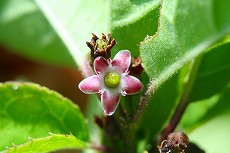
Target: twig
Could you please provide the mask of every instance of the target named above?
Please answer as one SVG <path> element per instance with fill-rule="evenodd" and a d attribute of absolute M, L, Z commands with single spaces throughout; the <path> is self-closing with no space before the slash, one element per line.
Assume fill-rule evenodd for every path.
<path fill-rule="evenodd" d="M 166 139 L 169 134 L 174 131 L 176 127 L 180 121 L 186 109 L 189 104 L 189 96 L 193 88 L 199 68 L 201 60 L 202 60 L 202 55 L 198 57 L 197 57 L 193 63 L 192 66 L 187 83 L 184 88 L 185 89 L 182 95 L 181 99 L 178 104 L 173 115 L 172 115 L 171 119 L 168 124 L 163 131 L 159 139 L 159 142 L 161 142 Z"/>

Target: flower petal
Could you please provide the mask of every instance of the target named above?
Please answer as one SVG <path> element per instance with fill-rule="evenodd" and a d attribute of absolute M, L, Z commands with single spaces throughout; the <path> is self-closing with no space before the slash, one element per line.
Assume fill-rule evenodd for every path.
<path fill-rule="evenodd" d="M 99 90 L 101 90 L 103 86 L 101 82 L 101 77 L 103 76 L 99 75 L 94 75 L 92 76 L 91 76 L 87 78 L 86 78 L 80 82 L 78 86 L 81 91 L 87 94 L 90 94 L 99 92 Z"/>
<path fill-rule="evenodd" d="M 114 92 L 107 90 L 103 92 L 101 96 L 101 101 L 103 109 L 106 115 L 110 115 L 108 116 L 112 115 L 115 111 L 119 103 L 120 99 L 120 94 L 118 92 Z"/>
<path fill-rule="evenodd" d="M 121 80 L 121 89 L 123 93 L 127 93 L 127 95 L 130 95 L 135 94 L 141 91 L 143 87 L 142 82 L 141 84 L 140 80 L 135 77 L 128 75 L 124 76 Z"/>
<path fill-rule="evenodd" d="M 126 72 L 128 69 L 130 65 L 131 61 L 131 55 L 129 51 L 127 50 L 122 50 L 118 52 L 115 56 L 112 62 L 112 65 L 115 71 L 122 73 Z"/>
<path fill-rule="evenodd" d="M 104 57 L 98 56 L 100 57 L 97 57 L 94 61 L 94 72 L 95 70 L 96 74 L 100 74 L 102 72 L 107 71 L 107 70 L 109 66 L 109 65 L 107 61 Z"/>

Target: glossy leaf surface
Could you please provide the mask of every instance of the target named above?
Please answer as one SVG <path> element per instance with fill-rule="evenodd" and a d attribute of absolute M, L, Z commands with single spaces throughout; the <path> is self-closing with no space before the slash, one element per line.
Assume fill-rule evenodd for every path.
<path fill-rule="evenodd" d="M 59 94 L 44 87 L 34 84 L 30 83 L 26 83 L 8 82 L 9 83 L 0 84 L 0 119 L 1 117 L 0 124 L 0 144 L 1 142 L 0 150 L 4 150 L 7 145 L 9 148 L 12 144 L 18 145 L 27 142 L 31 138 L 38 138 L 42 137 L 49 136 L 48 132 L 64 134 L 68 134 L 72 133 L 76 137 L 82 141 L 88 141 L 88 132 L 84 117 L 77 106 L 72 103 L 69 99 L 63 97 Z"/>

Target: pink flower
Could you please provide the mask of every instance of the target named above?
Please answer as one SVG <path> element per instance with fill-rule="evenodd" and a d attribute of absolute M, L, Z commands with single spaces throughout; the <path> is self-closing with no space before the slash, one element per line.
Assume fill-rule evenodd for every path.
<path fill-rule="evenodd" d="M 141 91 L 143 87 L 142 83 L 136 78 L 127 74 L 129 73 L 128 69 L 130 65 L 131 59 L 131 55 L 129 51 L 127 50 L 123 50 L 118 52 L 115 56 L 113 60 L 109 59 L 107 60 L 101 56 L 97 57 L 94 61 L 94 70 L 96 74 L 87 78 L 86 78 L 79 83 L 79 89 L 83 92 L 87 94 L 99 93 L 101 97 L 101 101 L 102 107 L 106 115 L 112 115 L 115 111 L 119 103 L 120 99 L 120 95 L 124 95 L 123 96 L 135 94 Z"/>

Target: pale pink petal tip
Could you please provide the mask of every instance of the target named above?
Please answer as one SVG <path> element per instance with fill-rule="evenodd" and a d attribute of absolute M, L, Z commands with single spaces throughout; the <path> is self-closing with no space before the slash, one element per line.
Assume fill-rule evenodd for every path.
<path fill-rule="evenodd" d="M 119 103 L 120 99 L 120 94 L 118 93 L 112 93 L 107 90 L 108 91 L 106 91 L 101 95 L 101 99 L 102 107 L 104 111 L 104 112 L 106 115 L 111 116 L 115 111 Z"/>
<path fill-rule="evenodd" d="M 100 86 L 101 82 L 100 80 L 101 76 L 99 75 L 95 75 L 91 76 L 87 78 L 86 78 L 80 82 L 78 86 L 81 91 L 87 94 L 98 93 L 101 89 L 101 84 Z"/>
<path fill-rule="evenodd" d="M 135 77 L 128 75 L 126 75 L 122 80 L 121 86 L 122 90 L 122 91 L 127 93 L 127 95 L 132 95 L 137 93 L 141 91 L 143 87 L 142 82 L 141 84 L 140 80 Z"/>
<path fill-rule="evenodd" d="M 115 56 L 112 62 L 112 65 L 115 70 L 119 72 L 125 73 L 128 69 L 130 65 L 131 61 L 131 53 L 127 50 L 122 50 L 118 52 Z"/>

